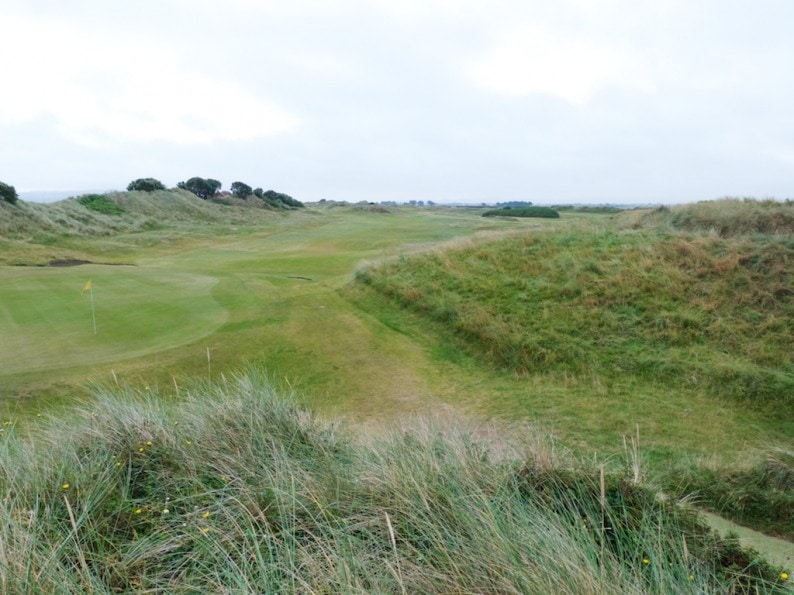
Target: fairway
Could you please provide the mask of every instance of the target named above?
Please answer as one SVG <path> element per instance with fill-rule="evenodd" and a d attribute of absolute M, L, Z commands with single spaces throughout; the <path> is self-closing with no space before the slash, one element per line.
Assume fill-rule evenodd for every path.
<path fill-rule="evenodd" d="M 70 394 L 84 394 L 87 382 L 117 377 L 120 382 L 145 381 L 154 385 L 173 385 L 173 379 L 207 375 L 207 349 L 212 355 L 211 371 L 218 375 L 246 361 L 262 361 L 275 373 L 288 376 L 318 406 L 359 417 L 377 416 L 433 400 L 424 378 L 421 350 L 400 334 L 384 335 L 384 328 L 338 295 L 359 264 L 460 237 L 516 227 L 463 210 L 400 210 L 382 215 L 344 208 L 297 213 L 255 225 L 228 227 L 192 222 L 167 229 L 89 239 L 64 239 L 57 249 L 60 257 L 131 264 L 118 266 L 88 265 L 72 267 L 0 266 L 0 407 L 15 412 L 57 403 Z M 17 252 L 4 255 L 15 262 L 41 263 L 41 254 L 19 243 Z M 92 281 L 97 330 L 94 336 L 89 293 L 80 295 L 88 278 Z M 400 377 L 399 387 L 390 383 Z"/>
<path fill-rule="evenodd" d="M 575 235 L 612 225 L 608 216 L 565 213 L 558 220 L 483 218 L 477 209 L 394 209 L 384 213 L 347 206 L 311 210 L 246 226 L 213 226 L 194 222 L 173 228 L 64 242 L 74 258 L 132 263 L 126 266 L 0 267 L 0 406 L 14 417 L 83 394 L 91 380 L 145 383 L 164 391 L 173 390 L 174 382 L 196 377 L 217 379 L 246 362 L 261 364 L 278 377 L 287 379 L 316 411 L 364 423 L 360 428 L 420 412 L 462 413 L 482 419 L 531 422 L 548 429 L 569 446 L 585 451 L 613 452 L 640 427 L 645 457 L 667 461 L 671 452 L 739 456 L 773 444 L 790 445 L 790 422 L 695 391 L 670 389 L 660 384 L 626 379 L 603 382 L 599 375 L 511 374 L 473 359 L 444 338 L 445 329 L 351 285 L 356 270 L 368 263 L 401 258 L 407 254 L 464 245 L 478 235 L 489 242 L 512 233 L 526 237 L 564 230 Z M 498 294 L 510 280 L 506 269 L 487 276 Z M 89 294 L 80 295 L 87 280 L 92 280 L 97 328 L 93 334 Z M 569 246 L 558 251 L 564 269 L 573 266 Z M 564 329 L 568 317 L 563 311 L 553 317 L 556 328 Z M 485 257 L 484 247 L 475 249 L 471 269 Z M 418 287 L 419 277 L 406 281 L 406 288 Z M 538 283 L 538 274 L 528 274 L 527 283 Z M 451 265 L 441 259 L 438 270 Z M 24 252 L 13 257 L 24 262 Z"/>
<path fill-rule="evenodd" d="M 92 365 L 145 356 L 194 341 L 210 333 L 225 321 L 227 314 L 210 293 L 217 280 L 212 277 L 172 271 L 125 266 L 85 265 L 65 268 L 12 268 L 4 270 L 0 287 L 0 358 L 4 374 L 47 371 L 76 366 Z M 88 279 L 91 279 L 96 322 L 96 335 L 93 326 L 90 292 L 82 292 Z"/>

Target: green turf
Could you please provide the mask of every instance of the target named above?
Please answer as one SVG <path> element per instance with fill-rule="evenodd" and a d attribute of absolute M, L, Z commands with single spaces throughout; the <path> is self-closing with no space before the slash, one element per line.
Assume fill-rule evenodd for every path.
<path fill-rule="evenodd" d="M 198 340 L 221 326 L 227 317 L 227 312 L 212 296 L 212 289 L 218 279 L 208 276 L 152 268 L 89 265 L 69 268 L 16 268 L 3 271 L 3 283 L 0 287 L 0 358 L 3 362 L 3 375 L 30 371 L 45 375 L 67 367 L 92 365 L 142 357 Z M 90 278 L 93 289 L 84 293 L 83 289 Z"/>
<path fill-rule="evenodd" d="M 394 209 L 385 213 L 348 207 L 316 209 L 282 215 L 260 212 L 247 220 L 232 208 L 192 204 L 209 223 L 179 211 L 157 226 L 143 225 L 159 212 L 147 196 L 125 202 L 125 227 L 105 234 L 97 222 L 93 235 L 46 233 L 0 239 L 3 263 L 39 265 L 53 259 L 78 258 L 127 266 L 88 265 L 75 267 L 0 266 L 0 407 L 4 416 L 24 423 L 36 411 L 56 408 L 75 398 L 89 398 L 86 384 L 95 379 L 143 384 L 168 390 L 195 376 L 216 379 L 246 361 L 260 363 L 298 389 L 301 399 L 321 414 L 345 416 L 362 432 L 419 412 L 460 411 L 479 418 L 535 426 L 580 453 L 620 453 L 624 437 L 641 432 L 641 455 L 650 471 L 691 456 L 712 457 L 729 466 L 771 448 L 793 448 L 790 416 L 747 406 L 741 399 L 721 399 L 710 390 L 618 372 L 621 356 L 630 362 L 675 352 L 681 346 L 627 341 L 625 335 L 603 332 L 604 348 L 598 355 L 609 373 L 577 363 L 574 344 L 571 368 L 514 373 L 478 356 L 451 338 L 446 324 L 411 311 L 352 282 L 357 270 L 413 254 L 432 253 L 436 268 L 426 271 L 431 281 L 449 273 L 465 294 L 479 263 L 496 262 L 489 246 L 510 236 L 543 253 L 550 269 L 525 273 L 520 283 L 513 283 L 514 271 L 494 267 L 476 289 L 505 294 L 504 311 L 521 302 L 548 331 L 550 319 L 574 338 L 587 315 L 573 310 L 574 301 L 538 304 L 531 297 L 562 292 L 568 300 L 622 299 L 605 323 L 620 325 L 628 316 L 645 314 L 648 324 L 632 331 L 645 341 L 656 324 L 676 340 L 705 320 L 690 303 L 665 294 L 669 271 L 654 266 L 682 250 L 694 278 L 711 264 L 700 259 L 711 250 L 723 272 L 738 267 L 741 244 L 727 246 L 713 237 L 662 244 L 666 252 L 658 253 L 657 237 L 637 215 L 592 214 L 564 211 L 559 219 L 508 221 L 482 217 L 478 209 Z M 791 332 L 786 302 L 768 298 L 783 290 L 791 266 L 764 259 L 771 242 L 754 251 L 747 278 L 767 266 L 779 281 L 756 288 L 750 297 L 778 309 L 763 329 Z M 741 287 L 724 284 L 697 298 L 709 307 L 711 297 L 734 302 L 744 321 L 741 332 L 752 331 L 754 303 L 734 299 Z M 756 360 L 780 362 L 782 334 L 768 340 L 751 333 Z M 731 336 L 732 319 L 718 317 L 707 325 L 713 336 Z M 90 299 L 80 291 L 90 277 L 94 291 L 98 334 L 93 334 Z M 470 255 L 458 273 L 445 253 L 451 247 Z M 616 290 L 631 286 L 644 303 L 644 314 Z M 63 206 L 64 218 L 81 216 L 74 206 Z M 145 200 L 146 218 L 137 211 L 133 200 Z M 407 290 L 426 282 L 415 277 L 404 282 Z M 587 281 L 577 291 L 577 274 Z M 735 353 L 751 344 L 741 339 Z M 654 303 L 668 310 L 654 314 Z M 519 259 L 511 267 L 531 266 Z M 38 217 L 53 215 L 35 208 Z M 553 237 L 548 243 L 531 239 Z"/>
<path fill-rule="evenodd" d="M 560 219 L 509 221 L 482 218 L 478 209 L 395 209 L 384 214 L 346 207 L 321 209 L 269 218 L 244 226 L 230 216 L 211 225 L 189 220 L 156 230 L 128 231 L 90 238 L 60 237 L 46 248 L 63 257 L 80 257 L 101 262 L 127 262 L 136 266 L 113 267 L 85 266 L 66 269 L 5 267 L 0 269 L 4 366 L 0 371 L 5 405 L 24 410 L 54 403 L 65 395 L 79 395 L 89 378 L 111 378 L 172 386 L 174 379 L 223 373 L 245 361 L 262 362 L 277 374 L 288 378 L 318 410 L 359 420 L 378 420 L 425 410 L 454 408 L 488 418 L 532 421 L 583 450 L 615 451 L 639 424 L 646 457 L 661 461 L 676 453 L 734 456 L 771 445 L 790 445 L 790 420 L 715 399 L 704 391 L 672 389 L 668 384 L 620 377 L 613 371 L 621 353 L 607 351 L 610 374 L 559 370 L 552 374 L 513 374 L 482 363 L 445 338 L 444 327 L 373 297 L 350 292 L 350 282 L 359 267 L 411 253 L 439 250 L 433 246 L 445 241 L 464 246 L 478 232 L 486 239 L 508 233 L 530 238 L 548 231 L 565 231 L 553 245 L 562 249 L 550 259 L 555 276 L 571 271 L 598 279 L 598 270 L 614 270 L 628 278 L 648 265 L 641 236 L 615 233 L 613 215 L 564 213 Z M 538 274 L 529 275 L 518 289 L 501 282 L 510 271 L 497 271 L 487 282 L 493 291 L 552 291 L 551 281 Z M 88 299 L 79 293 L 89 276 L 94 282 L 98 331 L 93 337 Z M 536 316 L 566 317 L 559 305 L 536 308 Z M 572 251 L 584 244 L 593 262 L 576 262 Z M 474 246 L 468 271 L 489 252 Z M 33 258 L 39 259 L 41 244 L 31 244 Z M 615 255 L 629 256 L 623 272 Z M 24 261 L 26 252 L 19 250 L 8 257 Z M 593 232 L 603 245 L 589 246 Z"/>

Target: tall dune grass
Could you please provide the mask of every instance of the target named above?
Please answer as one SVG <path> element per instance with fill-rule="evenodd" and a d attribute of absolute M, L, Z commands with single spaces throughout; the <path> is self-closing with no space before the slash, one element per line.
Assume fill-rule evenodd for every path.
<path fill-rule="evenodd" d="M 0 592 L 80 592 L 527 593 L 583 593 L 786 592 L 780 570 L 708 533 L 696 519 L 658 500 L 629 477 L 604 476 L 592 465 L 563 466 L 536 446 L 515 459 L 495 458 L 490 448 L 466 429 L 432 428 L 385 432 L 366 444 L 352 442 L 339 427 L 310 415 L 259 369 L 249 369 L 226 382 L 178 387 L 178 395 L 162 395 L 146 386 L 137 389 L 95 387 L 95 401 L 57 419 L 35 418 L 17 432 L 13 423 L 4 427 L 0 452 Z"/>
<path fill-rule="evenodd" d="M 663 226 L 691 231 L 707 231 L 725 237 L 747 234 L 768 234 L 794 237 L 794 201 L 790 200 L 785 201 L 726 198 L 715 201 L 705 201 L 673 207 L 661 207 L 641 216 L 640 220 L 644 225 Z"/>

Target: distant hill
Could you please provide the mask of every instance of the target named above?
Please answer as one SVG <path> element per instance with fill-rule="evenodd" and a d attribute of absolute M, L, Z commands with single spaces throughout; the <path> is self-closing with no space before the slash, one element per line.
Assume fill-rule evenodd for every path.
<path fill-rule="evenodd" d="M 165 190 L 152 192 L 115 192 L 104 194 L 89 194 L 45 204 L 21 201 L 14 205 L 0 204 L 0 238 L 33 239 L 42 234 L 93 236 L 107 235 L 116 232 L 149 229 L 171 223 L 218 223 L 239 225 L 262 219 L 271 218 L 274 209 L 258 199 L 242 200 L 228 199 L 226 204 L 203 200 L 184 190 Z M 103 204 L 107 206 L 116 205 L 114 209 L 100 208 Z"/>

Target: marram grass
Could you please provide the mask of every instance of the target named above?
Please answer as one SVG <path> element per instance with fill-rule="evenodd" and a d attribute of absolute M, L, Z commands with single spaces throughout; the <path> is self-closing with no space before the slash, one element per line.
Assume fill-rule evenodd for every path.
<path fill-rule="evenodd" d="M 628 477 L 605 476 L 592 464 L 564 465 L 542 447 L 514 445 L 513 456 L 498 455 L 471 430 L 420 424 L 409 430 L 385 431 L 365 443 L 352 441 L 337 425 L 319 419 L 297 405 L 287 390 L 272 383 L 262 370 L 250 368 L 226 381 L 178 387 L 178 394 L 162 395 L 145 385 L 138 388 L 95 387 L 95 400 L 55 419 L 35 418 L 22 436 L 11 419 L 0 440 L 0 591 L 7 593 L 71 592 L 366 593 L 786 593 L 785 569 L 774 569 L 753 555 L 714 537 L 693 517 L 658 499 Z"/>

